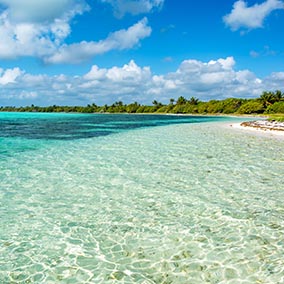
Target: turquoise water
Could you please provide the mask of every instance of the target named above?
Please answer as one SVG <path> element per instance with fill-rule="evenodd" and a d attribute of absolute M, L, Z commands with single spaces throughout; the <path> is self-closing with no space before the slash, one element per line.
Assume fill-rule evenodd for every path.
<path fill-rule="evenodd" d="M 283 140 L 257 136 L 224 126 L 224 122 L 239 120 L 231 118 L 209 118 L 166 116 L 88 115 L 40 114 L 0 114 L 0 283 L 210 283 L 284 283 L 284 167 Z"/>

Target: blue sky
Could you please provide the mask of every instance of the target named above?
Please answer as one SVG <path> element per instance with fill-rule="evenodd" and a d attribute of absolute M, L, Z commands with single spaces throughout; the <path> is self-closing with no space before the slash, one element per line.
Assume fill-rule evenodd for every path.
<path fill-rule="evenodd" d="M 154 99 L 166 103 L 172 98 L 196 96 L 201 100 L 220 99 L 231 97 L 251 98 L 259 96 L 263 90 L 284 90 L 284 39 L 283 35 L 284 17 L 284 0 L 261 0 L 257 1 L 229 0 L 210 1 L 136 0 L 0 0 L 0 105 L 85 105 L 90 103 L 109 104 L 121 100 L 126 103 L 137 102 L 150 104 Z"/>

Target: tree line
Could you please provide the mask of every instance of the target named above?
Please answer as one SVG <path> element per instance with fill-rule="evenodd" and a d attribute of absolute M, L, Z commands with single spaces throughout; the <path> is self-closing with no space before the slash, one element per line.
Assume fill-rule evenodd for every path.
<path fill-rule="evenodd" d="M 231 98 L 220 100 L 200 101 L 198 98 L 192 97 L 188 99 L 181 95 L 178 99 L 170 99 L 169 104 L 163 104 L 155 99 L 152 103 L 152 105 L 143 105 L 136 102 L 125 104 L 121 101 L 116 102 L 111 105 L 107 105 L 99 106 L 94 103 L 86 106 L 60 106 L 56 105 L 44 107 L 34 105 L 23 107 L 4 106 L 0 107 L 0 111 L 15 112 L 45 112 L 88 113 L 153 113 L 190 114 L 284 114 L 284 93 L 278 90 L 274 92 L 268 91 L 270 92 L 264 91 L 258 98 L 250 99 Z"/>

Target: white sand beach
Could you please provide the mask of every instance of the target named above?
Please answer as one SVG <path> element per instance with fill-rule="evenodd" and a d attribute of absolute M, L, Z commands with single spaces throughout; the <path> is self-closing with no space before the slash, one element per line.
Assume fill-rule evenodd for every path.
<path fill-rule="evenodd" d="M 279 138 L 284 139 L 284 123 L 282 122 L 271 121 L 263 120 L 257 120 L 255 121 L 251 121 L 239 123 L 234 123 L 229 125 L 230 127 L 244 131 L 253 132 L 258 135 L 265 136 L 275 137 Z"/>

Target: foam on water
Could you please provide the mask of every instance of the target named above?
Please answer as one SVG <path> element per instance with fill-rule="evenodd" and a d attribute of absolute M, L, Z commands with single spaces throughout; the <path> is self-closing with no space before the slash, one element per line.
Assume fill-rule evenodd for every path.
<path fill-rule="evenodd" d="M 240 132 L 213 123 L 203 124 L 187 124 L 141 129 L 88 139 L 56 141 L 29 151 L 19 152 L 0 161 L 0 283 L 284 283 L 284 182 L 283 175 L 284 165 L 283 142 Z"/>

